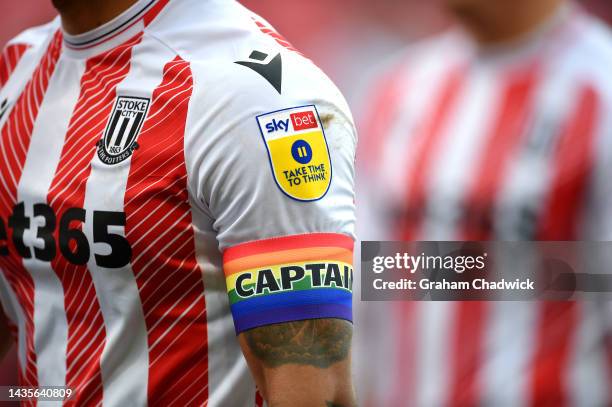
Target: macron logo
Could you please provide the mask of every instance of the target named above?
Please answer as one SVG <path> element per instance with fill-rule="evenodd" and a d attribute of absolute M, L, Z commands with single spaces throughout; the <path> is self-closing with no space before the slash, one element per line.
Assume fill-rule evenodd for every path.
<path fill-rule="evenodd" d="M 289 120 L 279 120 L 273 119 L 270 123 L 266 124 L 266 128 L 268 133 L 272 133 L 277 131 L 282 130 L 286 133 L 289 129 Z"/>
<path fill-rule="evenodd" d="M 295 131 L 298 131 L 307 129 L 318 128 L 318 124 L 313 111 L 307 111 L 295 113 L 290 115 L 291 120 Z"/>

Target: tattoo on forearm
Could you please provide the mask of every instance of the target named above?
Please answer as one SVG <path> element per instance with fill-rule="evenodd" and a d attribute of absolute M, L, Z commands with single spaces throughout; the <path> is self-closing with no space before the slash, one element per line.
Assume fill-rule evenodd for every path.
<path fill-rule="evenodd" d="M 252 352 L 257 357 L 268 367 L 276 367 L 287 364 L 295 364 L 310 365 L 321 368 L 326 368 L 347 358 L 350 348 L 352 333 L 352 325 L 347 321 L 336 319 L 317 319 L 272 325 L 258 328 L 245 332 L 245 337 Z M 341 407 L 334 404 L 327 404 L 332 407 Z"/>

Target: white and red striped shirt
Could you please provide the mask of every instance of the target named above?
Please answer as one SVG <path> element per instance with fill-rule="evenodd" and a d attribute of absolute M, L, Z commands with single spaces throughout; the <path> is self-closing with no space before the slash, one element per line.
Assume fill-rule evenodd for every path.
<path fill-rule="evenodd" d="M 464 32 L 452 31 L 413 46 L 383 79 L 371 104 L 363 147 L 361 182 L 370 212 L 359 216 L 361 239 L 455 240 L 612 240 L 612 106 L 612 35 L 602 23 L 571 6 L 565 6 L 549 23 L 518 43 L 485 49 L 478 47 Z M 379 372 L 368 362 L 369 373 L 361 382 L 372 405 L 415 406 L 603 406 L 612 403 L 612 376 L 610 307 L 595 303 L 409 302 L 399 305 L 364 305 L 364 320 L 376 319 L 377 333 L 388 331 L 390 335 L 361 338 L 381 349 Z"/>
<path fill-rule="evenodd" d="M 350 268 L 354 218 L 353 167 L 356 136 L 347 104 L 328 78 L 263 21 L 233 0 L 139 0 L 117 18 L 90 32 L 74 36 L 63 33 L 58 18 L 48 25 L 28 30 L 10 42 L 3 53 L 0 72 L 0 301 L 18 344 L 20 382 L 26 386 L 69 386 L 77 393 L 66 405 L 142 406 L 147 405 L 253 406 L 262 404 L 234 334 L 255 326 L 307 318 L 330 317 L 350 319 Z M 281 261 L 295 266 L 283 293 L 273 293 L 274 279 L 257 293 L 244 282 L 260 269 L 276 273 Z M 296 283 L 302 262 L 325 259 L 332 268 L 316 287 Z M 300 176 L 281 178 L 295 169 Z"/>

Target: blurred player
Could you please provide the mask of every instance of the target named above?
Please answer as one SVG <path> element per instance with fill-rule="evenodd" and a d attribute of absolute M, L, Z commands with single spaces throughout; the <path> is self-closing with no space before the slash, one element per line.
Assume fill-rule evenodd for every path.
<path fill-rule="evenodd" d="M 445 4 L 462 26 L 415 46 L 401 56 L 377 88 L 377 97 L 369 101 L 370 115 L 360 162 L 373 213 L 367 219 L 384 219 L 380 235 L 373 232 L 376 225 L 363 225 L 363 239 L 453 240 L 612 240 L 612 75 L 612 37 L 606 26 L 571 3 L 560 0 L 445 0 Z M 369 361 L 365 383 L 370 383 L 369 400 L 373 406 L 603 406 L 612 404 L 610 344 L 610 311 L 591 303 L 424 302 L 395 305 L 375 311 L 367 305 L 365 318 L 375 322 L 363 329 L 380 335 L 363 339 L 382 351 L 370 357 L 379 364 L 379 371 Z"/>
<path fill-rule="evenodd" d="M 21 384 L 32 387 L 69 386 L 76 394 L 66 405 L 91 406 L 250 406 L 267 404 L 273 406 L 355 406 L 350 373 L 352 259 L 354 214 L 353 167 L 356 136 L 347 104 L 328 78 L 256 15 L 231 0 L 119 0 L 107 1 L 53 0 L 60 16 L 49 24 L 26 31 L 7 44 L 0 67 L 0 354 L 6 350 L 10 335 L 17 341 Z"/>

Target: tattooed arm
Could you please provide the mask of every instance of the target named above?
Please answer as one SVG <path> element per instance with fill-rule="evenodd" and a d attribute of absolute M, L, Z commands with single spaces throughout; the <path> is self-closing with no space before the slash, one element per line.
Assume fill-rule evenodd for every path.
<path fill-rule="evenodd" d="M 270 407 L 352 407 L 356 406 L 350 375 L 350 351 L 352 332 L 352 325 L 347 321 L 336 319 L 315 319 L 311 320 L 277 324 L 253 329 L 240 334 L 239 339 L 244 353 L 259 388 Z"/>

